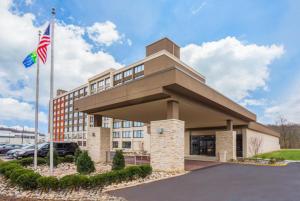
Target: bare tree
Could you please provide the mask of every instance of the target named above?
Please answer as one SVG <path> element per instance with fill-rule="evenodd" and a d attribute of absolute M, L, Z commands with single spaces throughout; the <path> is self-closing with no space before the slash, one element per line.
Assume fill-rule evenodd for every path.
<path fill-rule="evenodd" d="M 281 144 L 282 148 L 288 148 L 289 146 L 289 139 L 290 137 L 288 123 L 287 118 L 286 120 L 283 116 L 279 116 L 278 118 L 277 125 L 278 125 L 280 130 L 280 134 Z"/>
<path fill-rule="evenodd" d="M 263 140 L 262 137 L 251 137 L 250 140 L 249 145 L 249 149 L 251 150 L 249 150 L 251 154 L 256 155 L 260 153 L 260 151 L 262 144 Z"/>

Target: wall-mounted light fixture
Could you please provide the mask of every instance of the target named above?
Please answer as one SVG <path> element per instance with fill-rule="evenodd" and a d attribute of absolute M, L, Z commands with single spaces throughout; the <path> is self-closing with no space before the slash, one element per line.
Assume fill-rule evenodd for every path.
<path fill-rule="evenodd" d="M 95 133 L 92 133 L 92 136 L 95 137 Z"/>
<path fill-rule="evenodd" d="M 156 131 L 158 134 L 163 134 L 164 130 L 163 128 L 157 128 Z"/>

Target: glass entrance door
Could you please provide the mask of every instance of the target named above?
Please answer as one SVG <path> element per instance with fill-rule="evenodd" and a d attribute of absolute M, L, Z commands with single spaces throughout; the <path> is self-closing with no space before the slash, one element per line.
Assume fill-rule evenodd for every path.
<path fill-rule="evenodd" d="M 203 135 L 199 136 L 191 136 L 191 155 L 202 155 L 211 156 L 215 156 L 215 136 L 213 135 Z"/>

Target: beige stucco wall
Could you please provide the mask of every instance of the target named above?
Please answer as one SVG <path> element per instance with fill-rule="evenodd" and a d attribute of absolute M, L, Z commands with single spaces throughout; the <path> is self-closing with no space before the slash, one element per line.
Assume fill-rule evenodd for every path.
<path fill-rule="evenodd" d="M 175 119 L 167 119 L 169 120 L 153 121 L 151 122 L 150 147 L 151 166 L 152 166 L 154 170 L 171 171 L 184 171 L 184 121 L 179 120 Z M 162 131 L 162 133 L 159 132 Z"/>
<path fill-rule="evenodd" d="M 249 129 L 245 129 L 245 135 L 243 135 L 243 137 L 246 136 L 244 145 L 246 144 L 246 150 L 244 146 L 244 157 L 250 157 L 254 155 L 253 150 L 253 146 L 250 140 L 256 138 L 261 140 L 261 145 L 259 149 L 259 153 L 271 152 L 272 151 L 278 150 L 280 149 L 279 138 L 274 136 L 269 135 L 256 131 Z"/>
<path fill-rule="evenodd" d="M 91 127 L 88 129 L 87 144 L 87 149 L 92 160 L 97 163 L 100 162 L 105 162 L 106 160 L 106 152 L 110 150 L 110 128 L 95 127 Z"/>

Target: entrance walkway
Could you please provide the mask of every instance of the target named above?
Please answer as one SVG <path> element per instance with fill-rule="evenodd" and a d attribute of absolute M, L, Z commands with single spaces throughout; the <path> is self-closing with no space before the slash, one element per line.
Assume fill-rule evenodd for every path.
<path fill-rule="evenodd" d="M 213 161 L 207 161 L 191 160 L 185 160 L 185 170 L 187 171 L 191 171 L 199 169 L 201 169 L 214 166 L 218 165 L 222 164 L 221 163 Z"/>

